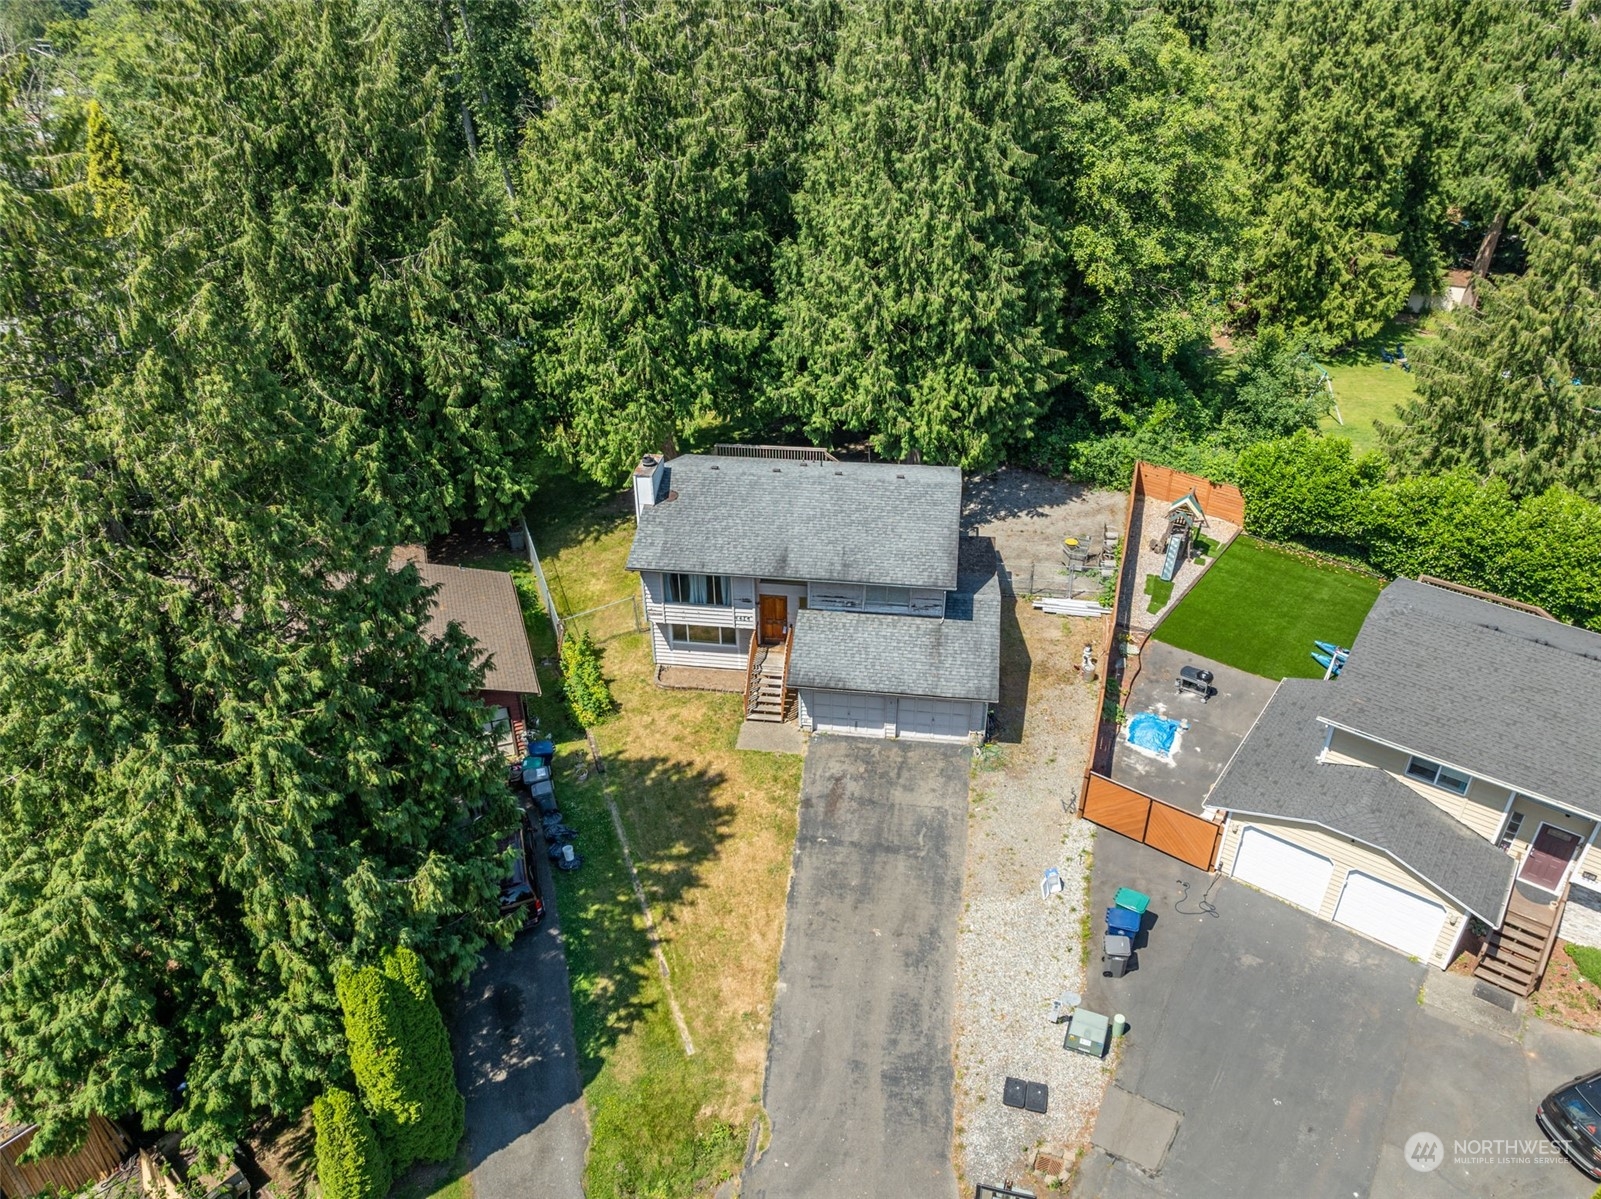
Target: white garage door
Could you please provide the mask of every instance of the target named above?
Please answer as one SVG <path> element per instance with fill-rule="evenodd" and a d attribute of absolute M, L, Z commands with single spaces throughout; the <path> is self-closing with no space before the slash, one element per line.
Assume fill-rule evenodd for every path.
<path fill-rule="evenodd" d="M 1327 858 L 1253 827 L 1247 827 L 1242 834 L 1233 867 L 1233 877 L 1315 913 L 1320 910 L 1332 872 L 1332 862 Z"/>
<path fill-rule="evenodd" d="M 1402 952 L 1426 961 L 1431 957 L 1446 915 L 1444 907 L 1435 901 L 1362 873 L 1352 872 L 1348 876 L 1333 918 L 1336 922 L 1363 933 Z"/>
<path fill-rule="evenodd" d="M 808 691 L 804 700 L 816 731 L 851 733 L 861 735 L 883 736 L 886 722 L 886 704 L 883 696 L 842 692 Z"/>
<path fill-rule="evenodd" d="M 918 739 L 967 740 L 969 735 L 972 706 L 967 702 L 903 698 L 898 701 L 898 734 L 903 737 Z"/>

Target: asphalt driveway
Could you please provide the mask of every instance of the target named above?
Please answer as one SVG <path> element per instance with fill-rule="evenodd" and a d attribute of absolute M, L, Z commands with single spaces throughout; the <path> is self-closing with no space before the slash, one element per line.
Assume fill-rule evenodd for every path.
<path fill-rule="evenodd" d="M 1517 1196 L 1579 1199 L 1595 1189 L 1571 1165 L 1536 1147 L 1494 1143 L 1541 1140 L 1533 1104 L 1555 1085 L 1587 1069 L 1601 1068 L 1601 1040 L 1507 1013 L 1473 996 L 1471 981 L 1445 975 L 1228 879 L 1218 881 L 1209 894 L 1218 916 L 1196 914 L 1211 877 L 1110 832 L 1097 838 L 1092 893 L 1096 918 L 1122 883 L 1154 897 L 1135 970 L 1118 980 L 1091 973 L 1086 1006 L 1128 1018 L 1130 1029 L 1108 1101 L 1073 1193 L 1083 1199 L 1202 1199 L 1243 1196 L 1366 1199 Z M 1419 1132 L 1440 1138 L 1439 1163 L 1427 1171 L 1408 1162 L 1407 1144 Z"/>
<path fill-rule="evenodd" d="M 772 1125 L 771 1144 L 744 1177 L 745 1199 L 869 1195 L 876 1199 L 952 1199 L 957 1188 L 950 1159 L 953 1129 L 952 1023 L 956 942 L 965 851 L 970 750 L 963 746 L 822 736 L 810 744 L 802 783 L 799 822 L 763 1099 Z"/>
<path fill-rule="evenodd" d="M 579 1084 L 567 969 L 548 863 L 540 853 L 537 862 L 548 912 L 540 926 L 521 935 L 506 952 L 489 948 L 486 959 L 462 992 L 456 1024 L 458 1082 L 466 1098 L 467 1149 L 474 1195 L 482 1197 L 536 1195 L 553 1199 L 581 1199 L 588 1130 Z"/>

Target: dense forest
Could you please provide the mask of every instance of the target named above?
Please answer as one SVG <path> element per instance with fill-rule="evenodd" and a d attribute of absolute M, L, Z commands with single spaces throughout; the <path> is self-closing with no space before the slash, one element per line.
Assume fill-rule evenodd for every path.
<path fill-rule="evenodd" d="M 499 528 L 575 471 L 612 484 L 644 449 L 728 439 L 799 440 L 978 470 L 1009 462 L 1117 486 L 1139 456 L 1242 482 L 1264 531 L 1399 570 L 1430 570 L 1535 600 L 1568 620 L 1601 624 L 1601 0 L 1019 0 L 10 0 L 0 12 L 0 1098 L 41 1126 L 40 1147 L 70 1143 L 91 1113 L 133 1111 L 219 1150 L 261 1115 L 297 1113 L 325 1086 L 346 1084 L 334 972 L 414 948 L 436 984 L 462 978 L 494 937 L 495 845 L 512 812 L 478 748 L 470 646 L 423 635 L 428 599 L 413 570 L 389 571 L 388 548 L 473 518 Z M 1419 393 L 1366 456 L 1316 431 L 1326 405 L 1313 360 L 1378 335 L 1414 295 L 1441 294 L 1449 269 L 1472 271 L 1476 298 L 1414 354 Z"/>

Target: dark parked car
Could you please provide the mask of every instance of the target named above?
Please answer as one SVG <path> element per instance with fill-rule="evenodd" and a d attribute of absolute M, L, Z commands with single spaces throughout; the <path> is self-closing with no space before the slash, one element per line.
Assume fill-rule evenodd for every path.
<path fill-rule="evenodd" d="M 519 824 L 514 834 L 500 841 L 500 850 L 514 850 L 509 875 L 501 882 L 500 911 L 503 916 L 519 911 L 522 916 L 519 931 L 532 927 L 544 917 L 544 903 L 540 889 L 533 850 L 534 840 L 526 811 L 519 814 Z"/>
<path fill-rule="evenodd" d="M 1575 1079 L 1550 1093 L 1537 1107 L 1537 1120 L 1550 1139 L 1560 1146 L 1569 1158 L 1592 1179 L 1601 1180 L 1601 1070 Z"/>

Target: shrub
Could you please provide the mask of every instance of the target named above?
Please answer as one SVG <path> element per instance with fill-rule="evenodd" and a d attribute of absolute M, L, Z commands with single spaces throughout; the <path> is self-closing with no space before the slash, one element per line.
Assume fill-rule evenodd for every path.
<path fill-rule="evenodd" d="M 316 1137 L 315 1145 L 316 1171 L 324 1199 L 380 1199 L 387 1194 L 391 1181 L 390 1164 L 365 1112 L 353 1094 L 338 1088 L 332 1088 L 313 1102 L 313 1115 Z"/>
<path fill-rule="evenodd" d="M 387 954 L 380 965 L 342 971 L 336 984 L 353 1071 L 376 1130 L 397 1174 L 416 1161 L 449 1160 L 464 1132 L 464 1100 L 456 1086 L 448 1036 L 418 955 L 403 947 Z"/>
<path fill-rule="evenodd" d="M 1593 985 L 1601 986 L 1601 949 L 1567 944 L 1565 950 L 1574 963 L 1580 974 Z"/>
<path fill-rule="evenodd" d="M 601 670 L 600 653 L 587 632 L 579 636 L 566 638 L 562 646 L 561 657 L 566 701 L 572 714 L 580 725 L 587 728 L 599 723 L 615 709 L 615 704 Z"/>

